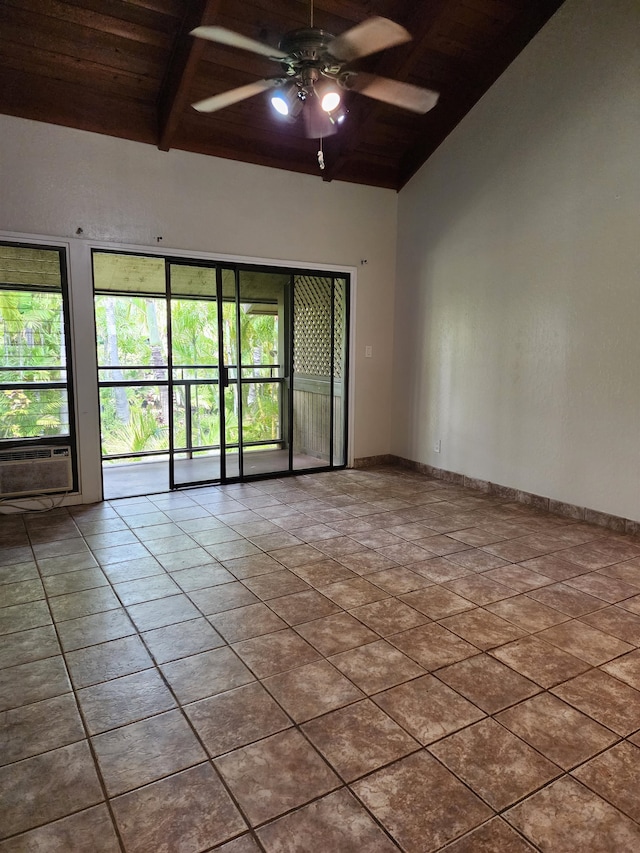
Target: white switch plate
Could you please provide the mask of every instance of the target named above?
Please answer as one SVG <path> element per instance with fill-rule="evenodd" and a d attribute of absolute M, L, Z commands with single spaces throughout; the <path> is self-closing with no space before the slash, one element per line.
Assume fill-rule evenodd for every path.
<path fill-rule="evenodd" d="M 371 358 L 372 356 L 372 346 L 365 346 L 365 358 Z"/>
<path fill-rule="evenodd" d="M 437 440 L 434 445 L 434 452 L 439 453 L 441 452 L 441 440 Z"/>

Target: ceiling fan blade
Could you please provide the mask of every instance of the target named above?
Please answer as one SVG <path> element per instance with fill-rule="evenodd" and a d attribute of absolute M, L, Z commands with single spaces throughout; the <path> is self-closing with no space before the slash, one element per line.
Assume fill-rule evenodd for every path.
<path fill-rule="evenodd" d="M 403 82 L 362 72 L 358 73 L 348 80 L 348 88 L 374 99 L 420 114 L 426 113 L 436 105 L 440 93 Z"/>
<path fill-rule="evenodd" d="M 211 113 L 222 109 L 275 87 L 279 85 L 283 82 L 281 78 L 270 78 L 261 80 L 215 95 L 200 101 L 193 104 L 192 107 L 200 112 Z"/>
<path fill-rule="evenodd" d="M 226 45 L 249 51 L 266 56 L 275 60 L 279 60 L 287 58 L 287 54 L 279 49 L 255 40 L 233 31 L 225 28 L 214 26 L 200 26 L 191 31 L 191 35 Z"/>
<path fill-rule="evenodd" d="M 404 27 L 386 18 L 380 17 L 372 17 L 355 26 L 331 41 L 327 48 L 328 52 L 337 59 L 347 62 L 410 41 L 412 37 Z"/>

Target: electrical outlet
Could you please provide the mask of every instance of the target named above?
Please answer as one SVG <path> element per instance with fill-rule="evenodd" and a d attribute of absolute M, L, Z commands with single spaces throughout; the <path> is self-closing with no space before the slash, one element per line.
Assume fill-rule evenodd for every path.
<path fill-rule="evenodd" d="M 439 439 L 435 442 L 434 447 L 434 452 L 439 453 L 441 452 L 441 440 Z"/>

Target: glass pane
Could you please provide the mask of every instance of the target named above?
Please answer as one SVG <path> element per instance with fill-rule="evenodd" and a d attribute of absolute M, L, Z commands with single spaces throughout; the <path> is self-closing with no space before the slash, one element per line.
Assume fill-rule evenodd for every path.
<path fill-rule="evenodd" d="M 140 386 L 136 387 L 109 387 L 100 389 L 100 400 L 102 451 L 103 455 L 136 453 L 146 451 L 158 451 L 168 449 L 168 389 L 162 386 Z"/>
<path fill-rule="evenodd" d="M 70 436 L 68 396 L 66 389 L 34 389 L 24 386 L 17 388 L 0 390 L 0 438 L 5 439 L 31 438 L 51 436 Z"/>
<path fill-rule="evenodd" d="M 184 384 L 174 384 L 174 445 L 177 450 L 194 450 L 220 446 L 220 417 L 218 401 L 218 385 L 211 383 Z"/>
<path fill-rule="evenodd" d="M 171 296 L 201 296 L 211 298 L 216 298 L 216 268 L 175 264 L 171 264 Z"/>
<path fill-rule="evenodd" d="M 280 407 L 281 387 L 280 383 L 270 382 L 243 382 L 242 386 L 243 400 L 242 413 L 244 442 L 267 442 L 282 439 L 280 421 Z"/>
<path fill-rule="evenodd" d="M 287 350 L 285 338 L 291 275 L 253 270 L 241 270 L 239 276 L 242 407 L 243 473 L 249 475 L 289 471 L 289 457 L 286 422 L 288 411 L 285 382 L 267 381 L 286 377 L 286 356 Z"/>
<path fill-rule="evenodd" d="M 96 292 L 112 291 L 125 293 L 164 294 L 166 290 L 165 271 L 165 260 L 160 257 L 94 252 L 93 257 L 94 288 Z"/>
<path fill-rule="evenodd" d="M 174 370 L 174 378 L 202 378 L 210 376 L 217 376 L 217 370 L 184 371 L 180 369 L 193 366 L 213 367 L 218 365 L 219 352 L 217 308 L 218 304 L 215 300 L 173 299 L 171 301 L 172 335 L 172 350 Z M 172 289 L 173 287 L 173 270 L 172 266 Z"/>
<path fill-rule="evenodd" d="M 27 382 L 66 381 L 64 366 L 66 361 L 62 294 L 13 290 L 0 290 L 0 337 L 2 349 L 0 382 Z M 15 370 L 15 368 L 37 368 L 34 370 Z"/>
<path fill-rule="evenodd" d="M 346 465 L 346 439 L 344 426 L 347 401 L 346 396 L 346 330 L 347 288 L 345 279 L 335 279 L 334 284 L 334 384 L 333 458 L 332 465 Z"/>
<path fill-rule="evenodd" d="M 224 392 L 225 409 L 226 477 L 239 477 L 239 466 L 238 431 L 239 417 L 237 385 L 235 383 L 228 386 Z"/>
<path fill-rule="evenodd" d="M 322 466 L 330 464 L 331 405 L 330 390 L 331 360 L 331 314 L 332 282 L 330 278 L 311 276 L 296 276 L 294 293 L 293 342 L 294 359 L 293 366 L 293 431 L 294 469 Z"/>
<path fill-rule="evenodd" d="M 60 255 L 57 250 L 0 244 L 0 284 L 17 284 L 24 288 L 37 287 L 43 287 L 61 289 L 62 284 L 60 260 Z"/>
<path fill-rule="evenodd" d="M 95 301 L 98 366 L 109 371 L 107 379 L 119 381 L 123 379 L 138 380 L 142 377 L 140 373 L 126 368 L 147 368 L 143 377 L 166 381 L 167 353 L 166 304 L 164 299 L 149 297 L 109 296 L 96 295 Z M 105 372 L 100 377 L 105 379 Z"/>

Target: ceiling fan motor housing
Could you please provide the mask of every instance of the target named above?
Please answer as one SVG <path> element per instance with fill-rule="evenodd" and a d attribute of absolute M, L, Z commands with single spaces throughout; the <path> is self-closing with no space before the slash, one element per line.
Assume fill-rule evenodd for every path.
<path fill-rule="evenodd" d="M 287 57 L 282 63 L 282 67 L 289 76 L 294 76 L 302 72 L 313 69 L 317 72 L 312 79 L 318 79 L 319 75 L 334 76 L 340 72 L 342 64 L 329 54 L 328 46 L 334 39 L 334 35 L 318 28 L 303 28 L 286 33 L 282 39 L 279 46 L 281 50 L 287 53 Z"/>

